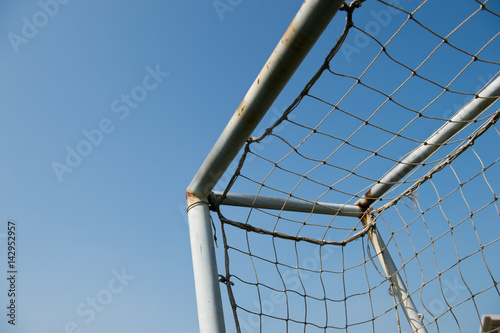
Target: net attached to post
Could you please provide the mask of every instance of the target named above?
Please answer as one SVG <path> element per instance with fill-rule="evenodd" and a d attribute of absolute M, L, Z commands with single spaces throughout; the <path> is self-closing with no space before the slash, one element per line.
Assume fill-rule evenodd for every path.
<path fill-rule="evenodd" d="M 277 121 L 260 135 L 249 139 L 228 186 L 210 202 L 221 220 L 226 270 L 222 279 L 226 286 L 237 332 L 477 332 L 483 314 L 500 313 L 500 294 L 499 290 L 500 216 L 498 197 L 500 190 L 500 132 L 496 122 L 500 114 L 497 89 L 500 66 L 500 4 L 496 1 L 456 1 L 356 1 L 344 5 L 345 28 L 318 71 Z M 281 210 L 258 208 L 252 203 L 236 208 L 223 205 L 230 193 L 249 193 L 254 203 L 260 198 L 271 197 L 284 199 Z M 369 194 L 397 165 L 412 165 L 408 173 L 391 178 L 386 189 L 374 197 Z M 487 105 L 469 120 L 458 113 L 477 99 L 488 100 Z M 313 204 L 309 212 L 297 212 L 284 209 L 294 200 Z M 426 146 L 436 147 L 421 160 L 411 162 L 412 153 Z M 323 203 L 335 203 L 341 208 L 329 214 L 316 214 Z M 450 125 L 460 124 L 449 139 L 435 141 Z M 360 214 L 342 214 L 342 207 L 359 207 Z M 490 86 L 490 96 L 481 95 L 484 87 Z"/>

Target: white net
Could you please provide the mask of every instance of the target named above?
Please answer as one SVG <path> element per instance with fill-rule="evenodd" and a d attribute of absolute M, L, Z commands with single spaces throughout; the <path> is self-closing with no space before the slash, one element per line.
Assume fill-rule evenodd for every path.
<path fill-rule="evenodd" d="M 459 111 L 500 75 L 500 1 L 401 1 L 357 1 L 344 5 L 334 20 L 346 19 L 345 29 L 319 70 L 281 117 L 260 136 L 248 140 L 236 171 L 221 197 L 212 203 L 220 218 L 223 236 L 226 272 L 222 280 L 226 285 L 237 332 L 412 332 L 421 326 L 411 326 L 406 318 L 407 296 L 411 297 L 423 329 L 418 332 L 471 332 L 480 329 L 482 314 L 500 313 L 499 260 L 500 211 L 498 205 L 500 186 L 500 132 L 495 124 L 500 114 L 497 92 L 487 99 L 489 105 L 471 119 L 451 121 L 464 125 L 451 139 L 436 143 L 428 140 Z M 229 207 L 220 204 L 230 192 L 251 194 L 257 198 L 265 196 L 362 207 L 365 217 L 304 213 L 248 207 Z M 427 144 L 438 148 L 423 160 L 411 163 L 414 168 L 403 177 L 392 181 L 380 196 L 365 195 L 396 165 L 407 164 L 409 153 Z M 387 258 L 379 258 L 382 250 L 391 256 L 397 273 L 387 272 Z M 407 293 L 402 302 L 397 293 L 402 287 Z M 395 275 L 401 276 L 402 286 L 395 286 Z M 377 234 L 386 242 L 376 244 Z"/>

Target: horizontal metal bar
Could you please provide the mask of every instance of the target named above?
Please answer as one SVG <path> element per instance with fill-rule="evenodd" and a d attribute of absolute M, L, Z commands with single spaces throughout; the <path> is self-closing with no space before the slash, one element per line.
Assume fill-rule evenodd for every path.
<path fill-rule="evenodd" d="M 188 192 L 200 198 L 206 198 L 240 150 L 294 73 L 300 64 L 334 16 L 342 4 L 344 0 L 306 0 L 302 6 L 254 82 L 197 173 L 188 187 Z"/>
<path fill-rule="evenodd" d="M 498 77 L 486 87 L 473 99 L 453 116 L 450 120 L 434 133 L 402 161 L 381 178 L 378 183 L 374 186 L 360 199 L 354 204 L 366 209 L 418 165 L 442 146 L 447 141 L 455 135 L 471 121 L 479 115 L 489 106 L 500 97 L 500 77 Z"/>
<path fill-rule="evenodd" d="M 245 207 L 250 207 L 264 209 L 279 210 L 299 212 L 320 214 L 359 217 L 363 216 L 363 212 L 358 206 L 320 202 L 315 202 L 292 198 L 280 198 L 264 196 L 259 196 L 235 193 L 228 193 L 221 204 L 225 205 Z M 213 194 L 216 201 L 220 200 L 222 196 L 223 192 L 214 191 Z"/>

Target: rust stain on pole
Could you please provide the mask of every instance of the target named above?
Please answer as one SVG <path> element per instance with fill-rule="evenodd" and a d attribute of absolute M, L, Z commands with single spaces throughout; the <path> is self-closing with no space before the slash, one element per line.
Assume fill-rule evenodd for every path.
<path fill-rule="evenodd" d="M 187 209 L 189 210 L 192 205 L 198 203 L 207 202 L 199 198 L 195 195 L 186 190 L 185 194 L 186 198 Z"/>
<path fill-rule="evenodd" d="M 376 199 L 372 197 L 372 189 L 371 189 L 367 191 L 362 198 L 355 203 L 354 206 L 358 206 L 362 211 L 366 211 Z"/>

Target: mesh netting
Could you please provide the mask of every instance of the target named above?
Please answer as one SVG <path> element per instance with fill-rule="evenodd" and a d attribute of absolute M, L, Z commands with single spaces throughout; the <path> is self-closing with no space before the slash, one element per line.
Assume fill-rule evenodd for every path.
<path fill-rule="evenodd" d="M 238 332 L 412 332 L 389 275 L 370 239 L 375 229 L 385 242 L 384 249 L 390 255 L 427 332 L 477 332 L 483 314 L 500 313 L 500 294 L 499 290 L 500 216 L 498 197 L 500 181 L 500 132 L 495 123 L 500 114 L 497 100 L 472 120 L 409 173 L 397 181 L 365 211 L 365 218 L 226 206 L 213 203 L 222 223 L 226 270 L 224 279 Z M 500 35 L 500 2 L 448 1 L 402 1 L 357 1 L 344 5 L 334 20 L 346 19 L 345 29 L 319 70 L 281 117 L 261 135 L 248 140 L 238 166 L 222 197 L 230 192 L 354 206 L 390 170 L 425 141 L 499 75 Z"/>

